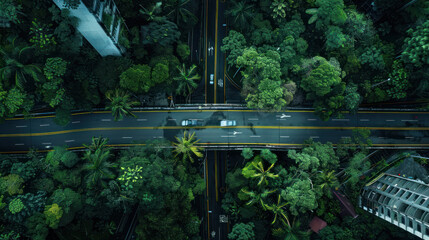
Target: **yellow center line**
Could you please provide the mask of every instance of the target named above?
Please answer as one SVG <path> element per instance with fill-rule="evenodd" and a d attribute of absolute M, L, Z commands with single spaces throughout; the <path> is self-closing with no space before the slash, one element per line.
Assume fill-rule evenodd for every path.
<path fill-rule="evenodd" d="M 315 130 L 349 130 L 358 129 L 381 130 L 391 130 L 420 131 L 429 130 L 429 127 L 329 127 L 307 126 L 233 126 L 229 127 L 213 126 L 190 127 L 174 126 L 153 126 L 151 127 L 115 127 L 93 128 L 87 128 L 56 131 L 49 132 L 29 133 L 0 134 L 0 137 L 10 137 L 41 136 L 45 136 L 63 134 L 80 132 L 99 131 L 131 130 L 152 130 L 195 129 L 263 129 L 286 130 L 284 129 L 293 130 L 306 130 L 310 129 Z"/>
<path fill-rule="evenodd" d="M 208 239 L 210 239 L 210 234 L 209 217 L 209 198 L 208 181 L 208 162 L 206 157 L 205 161 L 206 165 L 205 163 L 206 181 L 206 188 L 207 204 L 207 219 L 208 235 Z"/>
<path fill-rule="evenodd" d="M 217 173 L 218 175 L 217 170 L 217 152 L 215 149 L 215 181 L 216 197 L 216 202 L 218 202 L 218 178 Z"/>
<path fill-rule="evenodd" d="M 223 80 L 224 96 L 224 103 L 226 103 L 226 83 L 225 78 L 226 66 L 225 61 L 226 63 L 226 56 L 224 53 L 224 63 L 223 61 L 224 65 L 224 76 Z"/>
<path fill-rule="evenodd" d="M 229 112 L 255 112 L 278 113 L 308 113 L 315 112 L 312 110 L 295 110 L 273 111 L 267 110 L 245 109 L 241 109 L 233 110 L 229 109 L 221 110 L 200 110 L 196 109 L 194 110 L 188 109 L 190 110 L 146 110 L 132 111 L 135 113 L 159 113 L 182 112 L 216 112 L 220 111 Z M 369 111 L 359 111 L 358 114 L 429 114 L 429 112 L 391 112 Z M 71 113 L 72 116 L 80 115 L 93 114 L 101 114 L 110 113 L 110 111 L 92 111 L 94 112 L 89 112 Z M 55 117 L 55 115 L 48 115 L 44 116 L 40 116 L 30 117 L 27 119 L 32 119 L 51 118 Z M 16 117 L 14 118 L 7 118 L 4 120 L 24 120 L 24 117 Z M 344 113 L 349 113 L 347 112 L 341 112 Z M 206 74 L 207 76 L 207 71 Z M 206 80 L 207 82 L 207 77 Z"/>
<path fill-rule="evenodd" d="M 217 49 L 218 25 L 218 0 L 216 0 L 216 14 L 215 25 L 215 50 L 214 67 L 214 103 L 217 103 L 216 99 L 217 87 L 217 75 L 216 71 L 217 63 Z"/>
<path fill-rule="evenodd" d="M 205 22 L 205 103 L 207 103 L 207 69 L 207 56 L 208 52 L 207 41 L 207 36 L 208 18 L 208 0 L 206 0 Z"/>

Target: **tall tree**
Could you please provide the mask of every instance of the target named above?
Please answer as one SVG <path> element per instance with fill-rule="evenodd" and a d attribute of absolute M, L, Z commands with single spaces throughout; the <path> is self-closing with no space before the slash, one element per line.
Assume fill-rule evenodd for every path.
<path fill-rule="evenodd" d="M 17 44 L 16 38 L 10 40 L 8 45 L 0 45 L 0 53 L 5 63 L 4 67 L 0 68 L 0 77 L 5 88 L 12 88 L 14 83 L 16 87 L 20 89 L 24 89 L 25 83 L 32 78 L 33 79 L 38 80 L 42 71 L 37 64 L 29 63 L 29 53 L 32 49 L 32 47 L 20 45 Z"/>
<path fill-rule="evenodd" d="M 192 93 L 197 87 L 198 85 L 196 81 L 200 80 L 201 78 L 198 73 L 196 73 L 196 65 L 192 65 L 188 70 L 183 63 L 182 68 L 176 67 L 179 71 L 179 76 L 175 77 L 174 78 L 178 85 L 176 89 L 176 93 L 185 96 L 188 103 L 190 101 L 190 97 Z"/>
<path fill-rule="evenodd" d="M 282 221 L 286 220 L 288 226 L 290 226 L 290 224 L 288 216 L 286 214 L 284 207 L 290 203 L 286 202 L 281 202 L 281 195 L 279 194 L 278 196 L 277 203 L 269 205 L 265 204 L 265 208 L 270 211 L 274 214 L 274 220 L 270 223 L 273 224 L 277 221 L 277 217 L 283 217 Z"/>
<path fill-rule="evenodd" d="M 177 141 L 172 144 L 175 146 L 175 149 L 172 151 L 176 153 L 175 156 L 176 157 L 180 155 L 182 156 L 181 159 L 183 163 L 185 163 L 189 160 L 192 163 L 194 163 L 194 156 L 195 156 L 199 158 L 203 156 L 203 152 L 200 152 L 204 149 L 195 145 L 197 144 L 199 140 L 195 140 L 195 132 L 191 133 L 193 134 L 186 132 L 185 130 L 183 138 L 179 138 L 175 137 Z"/>
<path fill-rule="evenodd" d="M 230 2 L 231 4 L 230 8 L 224 13 L 232 19 L 232 24 L 239 30 L 243 30 L 247 29 L 250 24 L 250 20 L 253 16 L 253 9 L 254 5 L 249 3 L 245 0 L 239 1 L 241 0 L 235 0 Z"/>
<path fill-rule="evenodd" d="M 259 179 L 257 186 L 258 185 L 262 185 L 260 184 L 265 183 L 265 185 L 268 185 L 268 178 L 272 178 L 273 179 L 278 177 L 278 175 L 276 174 L 271 173 L 270 171 L 274 166 L 275 163 L 272 163 L 266 170 L 263 164 L 262 160 L 258 155 L 254 160 L 246 164 L 242 171 L 243 176 L 247 178 L 254 178 Z"/>
<path fill-rule="evenodd" d="M 142 64 L 132 66 L 125 71 L 121 73 L 120 78 L 120 84 L 121 88 L 128 90 L 134 93 L 138 93 L 139 94 L 148 92 L 150 88 L 154 85 L 152 81 L 151 80 L 151 69 L 148 65 Z"/>
<path fill-rule="evenodd" d="M 112 171 L 113 168 L 116 168 L 116 164 L 109 162 L 108 159 L 110 158 L 111 154 L 109 150 L 104 150 L 99 148 L 93 152 L 91 150 L 87 150 L 84 154 L 83 159 L 89 162 L 84 164 L 83 169 L 86 173 L 85 180 L 86 178 L 86 184 L 88 188 L 91 188 L 99 186 L 105 187 L 106 185 L 105 179 L 113 179 L 115 176 Z"/>
<path fill-rule="evenodd" d="M 111 110 L 115 121 L 122 120 L 124 116 L 128 115 L 130 116 L 137 117 L 131 112 L 132 106 L 139 104 L 138 103 L 138 102 L 129 100 L 130 96 L 126 93 L 116 88 L 115 92 L 110 91 L 106 92 L 106 98 L 110 101 L 107 105 L 105 110 Z"/>
<path fill-rule="evenodd" d="M 193 26 L 198 20 L 196 16 L 190 11 L 189 12 L 188 6 L 191 1 L 189 0 L 176 0 L 171 4 L 167 5 L 167 9 L 170 9 L 168 13 L 166 15 L 167 17 L 171 17 L 171 19 L 175 21 L 175 23 L 179 26 L 187 25 L 191 25 Z"/>
<path fill-rule="evenodd" d="M 409 29 L 407 32 L 409 36 L 404 41 L 404 51 L 402 52 L 402 56 L 405 63 L 410 63 L 417 67 L 421 67 L 425 64 L 429 64 L 429 20 L 426 20 L 424 23 L 418 26 L 414 29 Z"/>
<path fill-rule="evenodd" d="M 401 62 L 397 60 L 393 62 L 393 70 L 389 75 L 390 81 L 387 82 L 388 86 L 389 84 L 389 89 L 387 89 L 387 93 L 390 97 L 394 99 L 398 99 L 405 98 L 407 94 L 407 89 L 409 88 L 408 75 Z"/>
<path fill-rule="evenodd" d="M 227 37 L 223 38 L 222 43 L 221 50 L 224 52 L 228 52 L 228 54 L 226 58 L 226 60 L 229 66 L 234 66 L 236 63 L 238 57 L 242 55 L 246 45 L 246 40 L 243 34 L 239 32 L 233 30 L 229 31 L 229 32 Z"/>
<path fill-rule="evenodd" d="M 107 146 L 108 140 L 109 139 L 99 136 L 101 137 L 92 137 L 90 145 L 83 144 L 83 146 L 87 148 L 91 151 L 94 152 L 99 149 L 103 150 L 107 150 L 111 149 Z"/>
<path fill-rule="evenodd" d="M 266 207 L 264 200 L 271 194 L 278 190 L 276 189 L 272 190 L 264 189 L 256 191 L 246 190 L 248 189 L 244 188 L 240 190 L 249 197 L 249 201 L 245 204 L 248 205 L 252 205 L 256 203 L 260 203 L 263 209 L 265 210 L 265 205 Z"/>
<path fill-rule="evenodd" d="M 298 220 L 294 221 L 289 225 L 284 224 L 283 228 L 281 228 L 273 229 L 273 236 L 280 238 L 278 239 L 287 240 L 306 240 L 310 239 L 311 232 L 307 231 L 302 231 L 300 227 L 301 225 L 299 221 Z"/>

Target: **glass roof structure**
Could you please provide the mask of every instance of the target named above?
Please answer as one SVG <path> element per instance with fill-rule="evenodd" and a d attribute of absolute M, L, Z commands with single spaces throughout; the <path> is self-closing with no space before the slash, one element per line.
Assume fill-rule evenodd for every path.
<path fill-rule="evenodd" d="M 359 200 L 360 207 L 369 212 L 423 239 L 429 239 L 429 186 L 421 181 L 390 174 L 384 173 L 365 186 Z"/>

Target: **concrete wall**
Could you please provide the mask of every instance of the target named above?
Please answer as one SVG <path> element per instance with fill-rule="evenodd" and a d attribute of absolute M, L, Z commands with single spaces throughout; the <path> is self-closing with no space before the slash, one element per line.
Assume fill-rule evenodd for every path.
<path fill-rule="evenodd" d="M 79 23 L 77 29 L 87 40 L 96 50 L 102 57 L 111 55 L 116 56 L 120 56 L 121 52 L 117 45 L 116 45 L 97 20 L 97 17 L 91 13 L 85 5 L 81 2 L 77 9 L 69 9 L 72 16 L 79 18 Z M 65 8 L 64 5 L 64 0 L 53 0 L 54 3 L 61 9 Z"/>

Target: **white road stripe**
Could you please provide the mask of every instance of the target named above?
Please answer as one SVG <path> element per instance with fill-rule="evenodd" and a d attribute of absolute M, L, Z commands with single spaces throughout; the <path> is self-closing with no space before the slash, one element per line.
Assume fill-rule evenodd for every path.
<path fill-rule="evenodd" d="M 288 120 L 286 119 L 275 119 L 278 120 Z"/>
<path fill-rule="evenodd" d="M 252 135 L 249 137 L 260 137 L 262 136 L 256 135 Z"/>
<path fill-rule="evenodd" d="M 76 140 L 65 140 L 65 142 L 74 142 Z"/>
<path fill-rule="evenodd" d="M 40 126 L 42 127 L 49 126 L 51 125 L 49 124 L 41 124 Z"/>
<path fill-rule="evenodd" d="M 306 119 L 309 121 L 316 121 L 318 119 Z"/>
<path fill-rule="evenodd" d="M 341 136 L 341 138 L 352 138 L 349 136 Z"/>
<path fill-rule="evenodd" d="M 310 138 L 319 138 L 319 136 L 310 136 Z"/>
<path fill-rule="evenodd" d="M 137 119 L 137 121 L 147 121 L 147 119 Z"/>
<path fill-rule="evenodd" d="M 223 135 L 220 137 L 237 137 L 234 135 Z"/>
<path fill-rule="evenodd" d="M 360 121 L 369 121 L 369 119 L 360 119 Z"/>
<path fill-rule="evenodd" d="M 112 120 L 110 119 L 101 119 L 101 121 L 107 121 L 105 122 L 109 121 L 108 122 Z"/>
<path fill-rule="evenodd" d="M 42 143 L 42 145 L 51 145 L 53 143 Z"/>
<path fill-rule="evenodd" d="M 249 121 L 258 121 L 260 119 L 256 118 L 248 118 Z"/>
<path fill-rule="evenodd" d="M 70 122 L 73 124 L 80 123 L 80 121 L 72 121 L 74 122 Z"/>
<path fill-rule="evenodd" d="M 176 119 L 167 119 L 171 121 L 176 121 Z"/>
<path fill-rule="evenodd" d="M 388 122 L 394 122 L 396 120 L 385 120 Z"/>
<path fill-rule="evenodd" d="M 13 145 L 17 146 L 21 146 L 25 144 L 23 143 L 18 143 Z"/>
<path fill-rule="evenodd" d="M 419 120 L 400 120 L 403 121 L 416 122 Z"/>
<path fill-rule="evenodd" d="M 280 138 L 289 138 L 291 136 L 280 136 Z"/>
<path fill-rule="evenodd" d="M 152 138 L 163 138 L 163 136 L 155 136 Z"/>
<path fill-rule="evenodd" d="M 27 127 L 27 125 L 24 125 L 20 126 L 16 126 L 16 128 L 22 128 Z"/>
<path fill-rule="evenodd" d="M 132 137 L 121 137 L 124 139 L 130 139 L 134 137 Z"/>
<path fill-rule="evenodd" d="M 350 121 L 350 119 L 332 119 L 332 121 Z"/>

